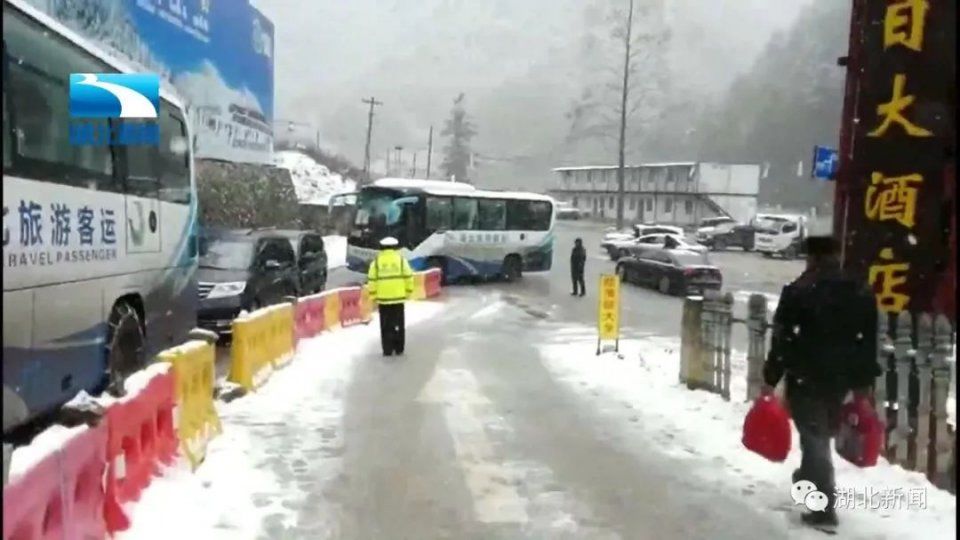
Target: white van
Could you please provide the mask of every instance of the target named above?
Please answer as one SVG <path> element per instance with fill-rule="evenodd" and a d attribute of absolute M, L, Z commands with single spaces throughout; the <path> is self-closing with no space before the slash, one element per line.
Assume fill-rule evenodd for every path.
<path fill-rule="evenodd" d="M 808 233 L 807 228 L 807 217 L 800 215 L 787 215 L 759 214 L 754 221 L 755 231 L 754 242 L 755 250 L 768 258 L 777 255 L 787 259 L 793 259 L 802 254 L 805 239 Z"/>

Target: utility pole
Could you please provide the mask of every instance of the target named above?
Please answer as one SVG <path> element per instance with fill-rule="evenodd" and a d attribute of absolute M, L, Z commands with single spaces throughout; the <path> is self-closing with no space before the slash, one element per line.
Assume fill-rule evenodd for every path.
<path fill-rule="evenodd" d="M 416 150 L 413 154 L 413 165 L 412 169 L 411 178 L 416 178 L 417 153 Z"/>
<path fill-rule="evenodd" d="M 395 148 L 397 155 L 396 159 L 398 175 L 402 177 L 403 173 L 402 151 L 403 147 L 398 145 Z"/>
<path fill-rule="evenodd" d="M 619 144 L 619 151 L 617 175 L 618 185 L 618 194 L 616 218 L 617 229 L 621 230 L 624 225 L 625 169 L 625 145 L 627 113 L 627 104 L 629 89 L 629 83 L 631 51 L 632 22 L 634 7 L 634 0 L 630 0 L 625 36 L 624 40 L 625 48 L 623 83 L 621 100 Z"/>
<path fill-rule="evenodd" d="M 432 150 L 432 145 L 433 127 L 431 124 L 429 131 L 428 142 L 426 174 L 426 179 L 430 179 L 431 166 Z"/>
<path fill-rule="evenodd" d="M 370 164 L 370 147 L 372 131 L 372 126 L 374 114 L 374 107 L 383 104 L 371 96 L 369 99 L 363 99 L 362 102 L 369 105 L 368 126 L 366 138 L 364 164 L 364 177 L 362 180 L 365 182 L 369 182 L 370 178 L 369 168 Z"/>

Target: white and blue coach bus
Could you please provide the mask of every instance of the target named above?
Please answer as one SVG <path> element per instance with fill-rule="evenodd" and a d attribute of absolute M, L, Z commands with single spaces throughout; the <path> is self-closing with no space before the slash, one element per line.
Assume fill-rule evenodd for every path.
<path fill-rule="evenodd" d="M 555 205 L 552 197 L 531 193 L 483 191 L 466 184 L 440 181 L 400 179 L 381 179 L 361 189 L 357 195 L 354 223 L 348 241 L 347 264 L 355 272 L 365 272 L 376 253 L 379 240 L 387 236 L 395 236 L 414 270 L 440 267 L 447 282 L 466 277 L 502 278 L 508 281 L 519 279 L 524 272 L 544 272 L 550 270 L 552 263 L 555 217 Z"/>
<path fill-rule="evenodd" d="M 18 0 L 3 0 L 3 367 L 4 407 L 13 406 L 20 414 L 4 414 L 3 434 L 71 400 L 81 389 L 90 392 L 121 387 L 119 383 L 161 349 L 182 342 L 196 322 L 197 208 L 191 134 L 182 102 L 162 86 L 158 118 L 160 145 L 71 145 L 68 84 L 71 73 L 124 73 L 133 71 L 47 16 Z"/>

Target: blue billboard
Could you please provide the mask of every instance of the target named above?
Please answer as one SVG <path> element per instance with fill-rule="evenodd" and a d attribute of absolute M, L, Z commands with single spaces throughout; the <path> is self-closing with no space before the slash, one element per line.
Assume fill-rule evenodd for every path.
<path fill-rule="evenodd" d="M 196 156 L 240 162 L 271 163 L 273 143 L 274 59 L 274 25 L 246 0 L 29 0 L 34 5 L 91 41 L 116 53 L 140 70 L 158 73 L 173 85 L 186 102 L 194 133 L 197 137 Z"/>

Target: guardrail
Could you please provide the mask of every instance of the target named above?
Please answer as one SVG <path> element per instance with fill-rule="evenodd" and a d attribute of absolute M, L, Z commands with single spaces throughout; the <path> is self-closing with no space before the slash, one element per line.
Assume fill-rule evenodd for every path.
<path fill-rule="evenodd" d="M 956 449 L 955 428 L 947 423 L 947 399 L 955 373 L 955 362 L 949 361 L 954 345 L 954 330 L 946 316 L 923 314 L 916 316 L 904 311 L 892 318 L 881 311 L 878 322 L 877 362 L 883 371 L 874 384 L 873 398 L 878 416 L 886 424 L 885 455 L 889 461 L 910 470 L 922 472 L 935 484 L 955 492 Z M 767 355 L 770 324 L 768 320 L 767 299 L 763 294 L 752 294 L 748 301 L 748 315 L 745 320 L 732 316 L 733 296 L 729 293 L 722 295 L 714 291 L 706 291 L 703 297 L 689 297 L 685 299 L 681 324 L 680 382 L 689 388 L 706 390 L 730 399 L 732 324 L 745 324 L 748 331 L 748 345 L 746 353 L 746 400 L 751 401 L 758 397 L 763 383 L 762 370 Z"/>
<path fill-rule="evenodd" d="M 125 397 L 115 400 L 99 400 L 106 410 L 98 425 L 67 429 L 56 425 L 37 437 L 50 436 L 55 429 L 69 432 L 58 445 L 45 445 L 29 466 L 13 470 L 3 489 L 3 540 L 25 540 L 53 538 L 102 538 L 131 526 L 124 506 L 137 500 L 155 476 L 181 452 L 195 471 L 205 457 L 208 444 L 222 429 L 213 400 L 215 345 L 201 341 L 191 341 L 159 353 L 155 363 L 127 379 Z M 313 337 L 325 330 L 369 322 L 375 307 L 367 292 L 358 286 L 325 292 L 256 311 L 234 320 L 229 379 L 252 391 L 264 383 L 271 372 L 292 360 L 298 340 Z M 424 298 L 433 298 L 441 292 L 439 270 L 418 273 Z M 11 463 L 5 455 L 4 467 Z"/>

